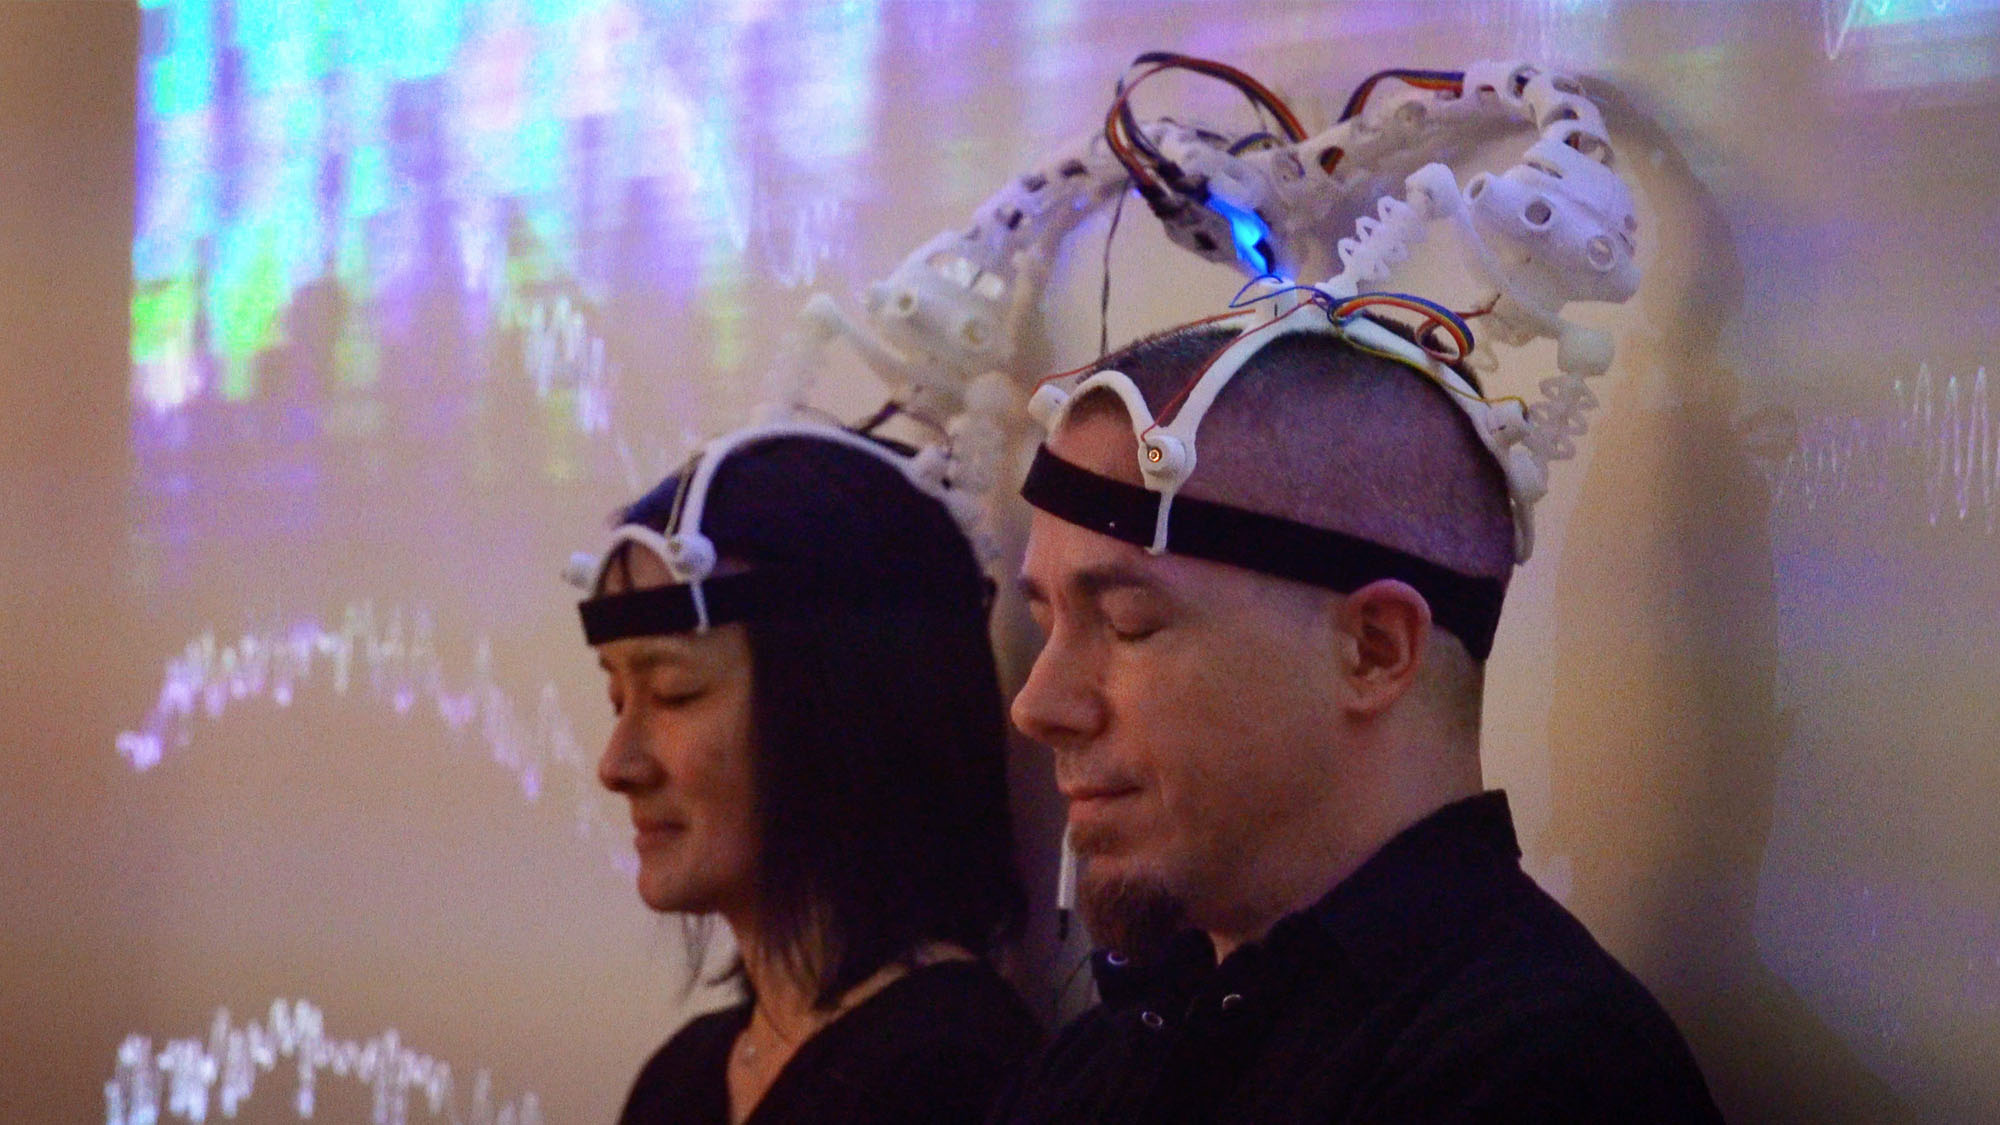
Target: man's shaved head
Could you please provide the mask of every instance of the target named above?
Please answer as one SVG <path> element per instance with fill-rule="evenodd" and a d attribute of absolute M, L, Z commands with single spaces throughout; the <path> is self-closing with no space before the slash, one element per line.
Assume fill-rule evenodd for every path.
<path fill-rule="evenodd" d="M 1408 552 L 1465 574 L 1506 580 L 1514 564 L 1513 525 L 1504 475 L 1448 392 L 1409 368 L 1320 334 L 1290 334 L 1266 344 L 1223 390 L 1203 419 L 1197 439 L 1198 461 L 1183 493 L 1342 532 Z M 1151 337 L 1110 356 L 1099 367 L 1127 374 L 1156 415 L 1236 333 L 1234 329 L 1204 325 Z M 1094 392 L 1075 402 L 1064 424 L 1079 424 L 1108 412 L 1125 417 L 1116 395 Z"/>

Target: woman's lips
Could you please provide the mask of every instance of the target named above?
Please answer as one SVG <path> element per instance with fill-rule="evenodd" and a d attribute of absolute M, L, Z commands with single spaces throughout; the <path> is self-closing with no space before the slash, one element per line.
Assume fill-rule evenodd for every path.
<path fill-rule="evenodd" d="M 634 820 L 634 847 L 641 849 L 665 843 L 675 838 L 685 830 L 685 825 L 678 822 L 662 821 L 644 821 Z"/>

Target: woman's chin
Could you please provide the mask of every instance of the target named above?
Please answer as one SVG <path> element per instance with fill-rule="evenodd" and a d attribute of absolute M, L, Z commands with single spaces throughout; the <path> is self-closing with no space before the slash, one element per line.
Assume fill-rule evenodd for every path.
<path fill-rule="evenodd" d="M 718 908 L 718 896 L 709 888 L 701 886 L 675 873 L 663 872 L 650 872 L 643 865 L 635 883 L 639 898 L 655 912 L 695 914 L 714 913 Z"/>

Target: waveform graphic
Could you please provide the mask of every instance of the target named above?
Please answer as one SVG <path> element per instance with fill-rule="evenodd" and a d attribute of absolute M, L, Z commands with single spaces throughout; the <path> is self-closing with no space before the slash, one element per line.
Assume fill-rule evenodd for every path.
<path fill-rule="evenodd" d="M 522 361 L 538 397 L 545 401 L 561 391 L 574 399 L 574 426 L 583 434 L 603 434 L 611 429 L 611 392 L 617 374 L 617 366 L 606 359 L 604 338 L 591 330 L 584 313 L 563 296 L 553 300 L 528 303 L 520 325 Z"/>
<path fill-rule="evenodd" d="M 192 1038 L 172 1040 L 155 1053 L 150 1037 L 132 1033 L 117 1048 L 115 1076 L 105 1084 L 106 1125 L 156 1125 L 163 1117 L 197 1123 L 206 1121 L 212 1107 L 229 1119 L 253 1096 L 259 1078 L 288 1060 L 297 1064 L 298 1083 L 292 1104 L 300 1121 L 314 1118 L 319 1073 L 323 1071 L 373 1087 L 372 1125 L 406 1125 L 413 1091 L 431 1116 L 459 1125 L 543 1125 L 538 1097 L 530 1091 L 495 1107 L 490 1073 L 480 1069 L 474 1077 L 469 1106 L 460 1109 L 452 1065 L 407 1047 L 394 1027 L 360 1042 L 328 1036 L 322 1009 L 304 999 L 289 1003 L 281 999 L 272 1003 L 266 1022 L 236 1027 L 226 1007 L 216 1011 L 207 1043 Z"/>
<path fill-rule="evenodd" d="M 245 633 L 233 642 L 220 642 L 213 631 L 204 632 L 167 662 L 157 700 L 141 727 L 116 735 L 115 750 L 139 773 L 155 769 L 168 753 L 192 746 L 195 718 L 220 719 L 231 707 L 262 699 L 279 708 L 289 707 L 303 686 L 326 679 L 337 696 L 349 696 L 358 681 L 368 698 L 387 703 L 397 716 L 408 716 L 423 703 L 457 735 L 477 734 L 493 763 L 512 774 L 525 801 L 537 802 L 553 777 L 569 785 L 578 836 L 610 843 L 621 838 L 599 799 L 589 756 L 583 752 L 553 682 L 543 682 L 530 719 L 493 676 L 491 643 L 483 637 L 476 642 L 471 671 L 456 688 L 436 650 L 433 622 L 428 611 L 393 609 L 379 617 L 371 601 L 349 603 L 335 629 L 310 619 L 282 629 Z M 616 867 L 631 874 L 637 859 L 621 846 L 609 849 Z"/>
<path fill-rule="evenodd" d="M 1773 492 L 1779 505 L 1809 509 L 1866 503 L 1905 504 L 1920 494 L 1927 519 L 1933 527 L 1949 523 L 1982 525 L 1988 535 L 2000 528 L 2000 419 L 1996 419 L 1985 366 L 1965 380 L 1954 374 L 1939 381 L 1925 363 L 1914 378 L 1895 380 L 1893 413 L 1884 416 L 1817 419 L 1801 427 L 1798 445 L 1777 470 Z"/>

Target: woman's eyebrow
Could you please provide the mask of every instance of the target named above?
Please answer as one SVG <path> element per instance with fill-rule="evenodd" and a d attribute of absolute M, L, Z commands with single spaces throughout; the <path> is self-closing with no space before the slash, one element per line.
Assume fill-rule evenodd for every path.
<path fill-rule="evenodd" d="M 697 663 L 684 647 L 662 643 L 648 645 L 635 651 L 618 665 L 631 674 L 644 674 L 663 666 L 692 666 Z M 600 653 L 598 664 L 607 673 L 614 671 L 614 664 L 609 657 Z"/>

